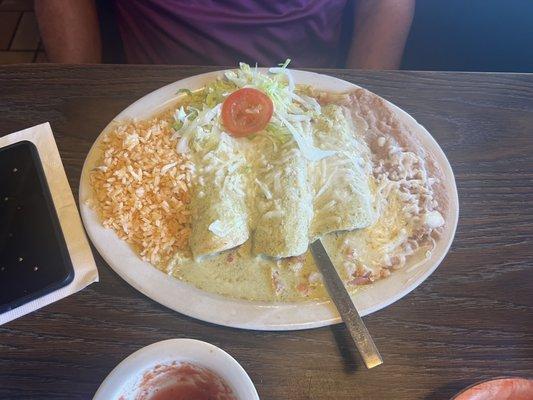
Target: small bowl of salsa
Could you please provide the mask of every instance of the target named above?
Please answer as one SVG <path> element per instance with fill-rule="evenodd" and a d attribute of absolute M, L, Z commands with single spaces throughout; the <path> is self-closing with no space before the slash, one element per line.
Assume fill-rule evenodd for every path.
<path fill-rule="evenodd" d="M 234 358 L 216 346 L 201 341 L 189 339 L 172 339 L 155 343 L 139 350 L 132 354 L 120 363 L 108 376 L 103 382 L 92 400 L 232 400 L 259 400 L 257 392 L 252 382 L 246 372 Z"/>
<path fill-rule="evenodd" d="M 533 399 L 533 379 L 516 377 L 501 377 L 493 379 L 482 381 L 468 387 L 451 399 L 453 400 L 529 400 Z"/>

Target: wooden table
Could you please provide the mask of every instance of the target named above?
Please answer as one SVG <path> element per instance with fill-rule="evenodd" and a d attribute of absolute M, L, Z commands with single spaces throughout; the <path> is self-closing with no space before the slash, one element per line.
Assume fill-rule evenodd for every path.
<path fill-rule="evenodd" d="M 385 97 L 410 113 L 432 133 L 447 155 L 456 174 L 461 207 L 460 223 L 452 249 L 437 271 L 416 290 L 393 305 L 364 318 L 384 358 L 384 365 L 367 371 L 358 358 L 342 325 L 297 332 L 252 332 L 216 326 L 182 316 L 146 298 L 120 279 L 95 252 L 102 282 L 46 308 L 0 327 L 0 399 L 90 399 L 105 376 L 128 354 L 148 344 L 165 339 L 185 337 L 208 341 L 230 352 L 250 374 L 262 399 L 446 399 L 475 381 L 503 375 L 533 376 L 533 75 L 412 72 L 368 72 L 331 70 L 324 72 L 361 85 Z M 30 66 L 0 67 L 0 136 L 50 120 L 70 183 L 76 197 L 83 160 L 98 133 L 120 111 L 142 95 L 171 82 L 213 68 L 136 66 Z"/>

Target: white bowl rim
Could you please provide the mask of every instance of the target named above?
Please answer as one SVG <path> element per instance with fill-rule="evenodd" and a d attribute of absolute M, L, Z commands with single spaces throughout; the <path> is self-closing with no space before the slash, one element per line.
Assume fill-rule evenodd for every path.
<path fill-rule="evenodd" d="M 230 385 L 239 399 L 254 400 L 260 400 L 252 381 L 241 365 L 229 354 L 217 346 L 200 340 L 184 338 L 178 338 L 160 341 L 146 346 L 132 353 L 118 364 L 108 375 L 101 384 L 92 400 L 111 400 L 118 399 L 123 393 L 127 384 L 138 378 L 145 372 L 160 364 L 168 364 L 174 361 L 183 362 L 187 361 L 207 368 L 214 372 Z M 196 354 L 196 359 L 192 354 Z"/>

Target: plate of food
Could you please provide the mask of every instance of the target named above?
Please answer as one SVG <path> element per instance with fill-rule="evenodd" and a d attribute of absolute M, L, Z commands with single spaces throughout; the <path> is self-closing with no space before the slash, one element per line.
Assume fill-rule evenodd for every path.
<path fill-rule="evenodd" d="M 80 181 L 80 209 L 88 235 L 103 258 L 124 280 L 152 299 L 176 311 L 208 322 L 240 328 L 264 330 L 287 330 L 317 327 L 341 322 L 327 292 L 308 248 L 311 241 L 320 238 L 362 316 L 393 303 L 413 290 L 433 272 L 445 256 L 453 240 L 458 218 L 458 198 L 453 172 L 446 157 L 433 137 L 405 111 L 355 84 L 325 75 L 286 68 L 288 63 L 269 69 L 251 67 L 241 63 L 238 69 L 213 72 L 183 79 L 150 93 L 126 108 L 100 134 L 87 156 Z"/>

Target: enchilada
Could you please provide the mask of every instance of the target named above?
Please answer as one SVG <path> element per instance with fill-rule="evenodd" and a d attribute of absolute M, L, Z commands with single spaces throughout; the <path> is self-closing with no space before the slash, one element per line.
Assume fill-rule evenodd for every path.
<path fill-rule="evenodd" d="M 194 152 L 193 158 L 197 160 L 196 164 L 201 166 L 197 171 L 193 179 L 191 203 L 191 234 L 189 242 L 192 253 L 195 258 L 220 252 L 237 246 L 249 239 L 248 212 L 246 201 L 246 177 L 243 171 L 245 164 L 245 158 L 236 141 L 227 135 L 221 135 L 220 140 L 214 149 L 205 151 L 202 147 L 198 147 L 199 150 Z"/>

